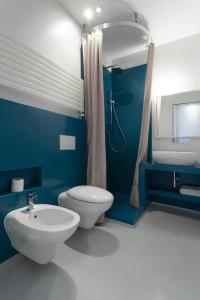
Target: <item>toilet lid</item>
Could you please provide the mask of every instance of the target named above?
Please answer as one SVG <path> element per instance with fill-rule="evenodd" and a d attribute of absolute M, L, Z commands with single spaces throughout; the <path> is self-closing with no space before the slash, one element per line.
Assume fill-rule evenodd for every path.
<path fill-rule="evenodd" d="M 103 189 L 97 187 L 91 186 L 77 186 L 67 191 L 68 196 L 69 196 L 77 200 L 92 203 L 96 203 L 101 204 L 113 201 L 113 195 L 109 192 Z"/>

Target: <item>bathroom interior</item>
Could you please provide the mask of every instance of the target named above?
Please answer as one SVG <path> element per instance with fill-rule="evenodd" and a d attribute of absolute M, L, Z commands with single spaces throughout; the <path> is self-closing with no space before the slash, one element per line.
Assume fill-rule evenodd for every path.
<path fill-rule="evenodd" d="M 200 27 L 199 1 L 117 0 L 0 0 L 0 300 L 120 300 L 124 299 L 149 300 L 199 300 L 200 252 Z"/>

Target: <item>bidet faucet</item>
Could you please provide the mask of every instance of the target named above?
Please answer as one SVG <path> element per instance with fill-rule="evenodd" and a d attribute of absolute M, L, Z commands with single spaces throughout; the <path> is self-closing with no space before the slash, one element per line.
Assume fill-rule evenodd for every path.
<path fill-rule="evenodd" d="M 29 211 L 33 210 L 34 206 L 34 199 L 38 198 L 37 197 L 37 193 L 35 192 L 31 192 L 29 193 L 28 194 L 28 209 Z"/>

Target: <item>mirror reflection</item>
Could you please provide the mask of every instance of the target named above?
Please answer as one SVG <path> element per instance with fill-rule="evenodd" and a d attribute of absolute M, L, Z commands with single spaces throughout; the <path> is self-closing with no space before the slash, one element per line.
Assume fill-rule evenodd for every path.
<path fill-rule="evenodd" d="M 179 138 L 200 137 L 200 91 L 191 91 L 193 92 L 188 92 L 177 94 L 158 97 L 156 100 L 156 127 L 157 137 L 164 138 L 168 138 L 170 137 L 175 138 Z"/>

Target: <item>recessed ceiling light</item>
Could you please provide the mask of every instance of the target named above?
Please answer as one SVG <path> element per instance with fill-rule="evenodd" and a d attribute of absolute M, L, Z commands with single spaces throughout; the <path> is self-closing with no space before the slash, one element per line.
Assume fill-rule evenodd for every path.
<path fill-rule="evenodd" d="M 97 13 L 101 13 L 102 12 L 102 8 L 101 7 L 97 7 L 96 10 Z"/>
<path fill-rule="evenodd" d="M 92 18 L 93 17 L 93 13 L 91 9 L 89 9 L 89 8 L 85 10 L 84 15 L 88 20 Z"/>
<path fill-rule="evenodd" d="M 142 36 L 143 41 L 144 40 L 147 40 L 149 38 L 147 37 L 149 36 L 146 35 Z"/>

